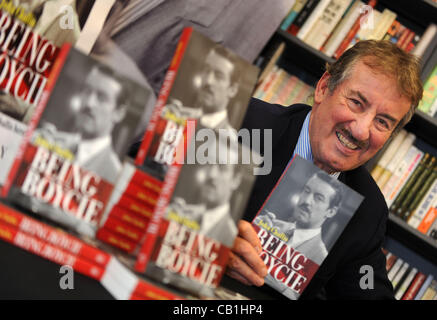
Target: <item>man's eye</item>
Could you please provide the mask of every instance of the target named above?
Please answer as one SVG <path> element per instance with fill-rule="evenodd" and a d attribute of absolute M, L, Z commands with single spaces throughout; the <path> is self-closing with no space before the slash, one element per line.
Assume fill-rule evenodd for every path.
<path fill-rule="evenodd" d="M 351 98 L 349 99 L 352 104 L 358 107 L 361 107 L 362 105 L 360 101 L 356 99 Z"/>
<path fill-rule="evenodd" d="M 376 118 L 376 124 L 379 129 L 388 130 L 390 130 L 390 126 L 387 121 L 381 118 Z"/>

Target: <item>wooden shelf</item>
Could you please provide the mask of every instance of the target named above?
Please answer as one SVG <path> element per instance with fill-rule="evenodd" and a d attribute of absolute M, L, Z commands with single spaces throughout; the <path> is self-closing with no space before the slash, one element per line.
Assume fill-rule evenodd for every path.
<path fill-rule="evenodd" d="M 387 234 L 415 252 L 422 256 L 429 261 L 437 265 L 437 241 L 426 235 L 425 235 L 416 229 L 407 224 L 405 221 L 394 215 L 390 214 L 387 226 Z"/>

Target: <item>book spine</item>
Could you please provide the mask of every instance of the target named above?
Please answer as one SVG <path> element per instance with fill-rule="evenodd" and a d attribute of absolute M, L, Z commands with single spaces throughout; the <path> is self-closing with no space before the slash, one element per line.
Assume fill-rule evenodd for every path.
<path fill-rule="evenodd" d="M 144 231 L 146 230 L 149 220 L 150 219 L 145 218 L 139 214 L 130 211 L 118 206 L 115 206 L 110 215 L 111 217 L 115 217 L 122 221 L 131 225 L 132 226 Z M 151 218 L 151 213 L 150 216 Z"/>
<path fill-rule="evenodd" d="M 407 195 L 395 213 L 397 215 L 403 219 L 406 220 L 411 212 L 417 204 L 417 199 L 420 201 L 421 197 L 426 190 L 425 189 L 428 185 L 427 183 L 428 179 L 432 173 L 435 165 L 436 158 L 434 156 L 428 165 L 427 165 L 422 173 L 414 184 L 409 191 Z"/>
<path fill-rule="evenodd" d="M 292 25 L 287 29 L 287 33 L 288 32 L 294 36 L 296 36 L 303 25 L 317 5 L 320 1 L 321 0 L 308 0 L 305 5 L 299 13 Z"/>
<path fill-rule="evenodd" d="M 308 0 L 297 0 L 290 12 L 284 20 L 280 26 L 281 30 L 286 31 L 290 26 L 296 18 L 299 13 L 305 5 L 307 1 Z"/>
<path fill-rule="evenodd" d="M 380 177 L 377 181 L 378 186 L 383 189 L 385 185 L 391 176 L 395 169 L 402 160 L 412 145 L 416 137 L 413 133 L 408 133 L 407 137 L 404 139 L 394 155 L 387 165 L 384 171 Z"/>
<path fill-rule="evenodd" d="M 358 31 L 359 31 L 362 18 L 364 18 L 365 17 L 367 13 L 363 11 L 357 19 L 354 24 L 341 43 L 337 49 L 334 55 L 334 58 L 337 59 L 342 55 L 349 45 L 349 44 Z M 377 0 L 370 0 L 368 4 L 368 6 L 372 7 L 372 8 L 376 6 Z"/>
<path fill-rule="evenodd" d="M 402 162 L 396 171 L 394 175 L 389 181 L 386 186 L 384 195 L 387 203 L 387 207 L 390 207 L 394 200 L 397 196 L 414 171 L 417 167 L 424 155 L 424 153 L 416 148 L 417 147 L 412 146 L 410 150 L 412 152 L 403 159 L 406 160 Z"/>
<path fill-rule="evenodd" d="M 390 207 L 390 212 L 395 213 L 401 205 L 404 200 L 404 198 L 408 195 L 409 191 L 413 186 L 418 178 L 422 173 L 427 165 L 430 159 L 430 154 L 426 153 L 422 159 L 419 164 L 413 172 L 410 177 L 402 188 Z"/>
<path fill-rule="evenodd" d="M 381 157 L 378 161 L 374 169 L 372 169 L 371 174 L 374 180 L 377 182 L 381 175 L 383 171 L 387 166 L 390 161 L 393 157 L 407 135 L 408 134 L 406 130 L 401 130 L 397 136 L 390 142 L 387 148 L 384 152 Z"/>
<path fill-rule="evenodd" d="M 1 196 L 5 198 L 8 194 L 16 175 L 28 143 L 38 123 L 42 113 L 47 103 L 52 92 L 71 48 L 71 44 L 65 43 L 61 48 L 55 60 L 51 71 L 43 92 L 30 121 L 12 165 L 1 189 Z"/>
<path fill-rule="evenodd" d="M 350 30 L 360 14 L 361 8 L 364 4 L 362 1 L 355 0 L 351 6 L 347 10 L 345 14 L 340 21 L 321 49 L 327 56 L 332 57 L 346 35 L 349 30 Z"/>
<path fill-rule="evenodd" d="M 414 298 L 425 281 L 426 277 L 426 275 L 420 272 L 418 272 L 405 293 L 402 297 L 401 300 L 413 300 Z"/>
<path fill-rule="evenodd" d="M 422 220 L 417 228 L 421 233 L 426 234 L 427 234 L 430 228 L 433 224 L 436 219 L 437 215 L 437 199 L 433 199 L 433 202 L 431 206 L 425 216 Z"/>
<path fill-rule="evenodd" d="M 418 292 L 414 298 L 414 300 L 420 300 L 431 283 L 434 277 L 432 276 L 434 275 L 429 274 L 426 278 L 426 279 L 420 288 Z"/>
<path fill-rule="evenodd" d="M 407 274 L 407 275 L 403 281 L 401 281 L 401 283 L 396 293 L 395 294 L 395 299 L 400 300 L 404 295 L 406 291 L 410 286 L 412 282 L 418 271 L 417 268 L 412 268 Z"/>
<path fill-rule="evenodd" d="M 8 224 L 20 231 L 67 251 L 74 255 L 77 255 L 93 263 L 100 265 L 101 267 L 105 267 L 110 258 L 110 255 L 103 251 L 93 247 L 68 234 L 30 218 L 0 203 L 0 222 Z"/>
<path fill-rule="evenodd" d="M 404 262 L 402 258 L 398 258 L 394 264 L 393 265 L 393 266 L 388 273 L 388 279 L 392 282 L 396 274 L 399 270 L 403 263 Z"/>
<path fill-rule="evenodd" d="M 165 177 L 164 184 L 157 203 L 154 212 L 147 228 L 145 236 L 134 267 L 137 272 L 145 272 L 147 264 L 150 258 L 151 252 L 157 238 L 157 234 L 160 228 L 161 221 L 165 214 L 167 207 L 172 195 L 181 169 L 183 164 L 183 152 L 176 155 L 182 159 L 177 159 L 171 164 Z M 188 126 L 185 126 L 184 131 L 184 136 L 186 137 L 186 141 L 191 141 L 191 135 L 194 133 L 187 130 Z M 183 139 L 179 144 L 184 144 Z"/>
<path fill-rule="evenodd" d="M 183 31 L 174 56 L 169 67 L 162 86 L 151 118 L 145 133 L 143 141 L 138 151 L 135 161 L 135 165 L 142 165 L 144 161 L 153 138 L 155 128 L 160 118 L 160 116 L 167 100 L 175 79 L 177 71 L 179 67 L 183 57 L 193 30 L 192 27 L 187 27 Z"/>
<path fill-rule="evenodd" d="M 399 284 L 400 286 L 401 281 L 406 274 L 407 274 L 407 270 L 409 270 L 410 266 L 405 260 L 403 263 L 396 274 L 393 278 L 392 281 L 392 285 L 394 289 L 395 293 L 397 291 Z"/>
<path fill-rule="evenodd" d="M 0 221 L 0 238 L 20 248 L 60 265 L 69 265 L 76 271 L 80 273 L 96 280 L 100 280 L 106 270 L 99 265 L 98 265 L 60 248 L 28 234 Z"/>
<path fill-rule="evenodd" d="M 96 238 L 122 250 L 128 253 L 132 253 L 136 248 L 136 244 L 135 242 L 128 239 L 123 236 L 117 234 L 104 228 L 100 228 L 97 232 L 96 234 Z"/>
<path fill-rule="evenodd" d="M 306 20 L 296 35 L 299 39 L 304 40 L 313 27 L 317 22 L 318 20 L 322 15 L 326 8 L 329 4 L 330 0 L 321 0 L 313 10 L 311 14 Z"/>
<path fill-rule="evenodd" d="M 167 291 L 153 285 L 143 280 L 140 280 L 134 290 L 131 298 L 132 300 L 136 299 L 147 300 L 181 300 L 185 299 L 180 296 Z"/>
<path fill-rule="evenodd" d="M 437 195 L 437 181 L 434 174 L 434 179 L 431 175 L 431 178 L 427 180 L 433 179 L 432 184 L 427 188 L 427 192 L 422 198 L 420 202 L 417 207 L 406 222 L 414 228 L 418 228 L 421 222 L 425 216 L 431 208 L 433 204 L 433 200 Z M 418 194 L 417 198 L 421 196 Z M 437 169 L 433 170 L 436 171 Z"/>

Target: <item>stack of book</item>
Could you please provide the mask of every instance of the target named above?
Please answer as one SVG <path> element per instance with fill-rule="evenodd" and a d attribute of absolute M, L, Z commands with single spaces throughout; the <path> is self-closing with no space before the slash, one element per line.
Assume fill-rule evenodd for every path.
<path fill-rule="evenodd" d="M 433 117 L 437 117 L 437 66 L 436 64 L 433 70 L 430 75 L 424 83 L 423 97 L 419 104 L 418 109 L 427 114 Z"/>
<path fill-rule="evenodd" d="M 388 40 L 409 53 L 419 44 L 420 36 L 415 32 L 401 23 L 396 13 L 388 9 L 380 11 L 375 8 L 378 0 L 371 0 L 367 3 L 356 0 L 301 0 L 296 2 L 294 6 L 281 24 L 281 29 L 298 38 L 312 47 L 323 52 L 330 57 L 339 58 L 344 51 L 358 41 L 367 39 L 382 40 Z M 435 36 L 426 39 L 426 44 L 421 46 L 427 47 Z"/>
<path fill-rule="evenodd" d="M 288 73 L 288 72 L 278 66 L 274 66 L 264 79 L 258 86 L 254 93 L 254 97 L 270 103 L 283 105 L 284 106 L 288 106 L 297 103 L 307 103 L 309 98 L 314 93 L 314 88 L 301 80 L 297 77 Z"/>
<path fill-rule="evenodd" d="M 394 291 L 396 300 L 437 300 L 437 281 L 432 274 L 426 275 L 428 274 L 423 273 L 415 267 L 394 254 L 384 249 L 384 252 L 386 256 L 386 268 L 388 273 L 388 277 L 392 284 Z"/>
<path fill-rule="evenodd" d="M 122 250 L 128 253 L 134 253 L 135 249 L 139 246 L 155 208 L 162 186 L 162 182 L 150 176 L 145 174 L 128 161 L 126 161 L 115 186 L 104 212 L 96 237 L 101 240 Z"/>
<path fill-rule="evenodd" d="M 437 202 L 437 174 L 436 157 L 428 152 L 423 152 L 414 145 L 416 139 L 415 135 L 404 130 L 402 130 L 389 144 L 373 169 L 371 173 L 373 177 L 379 186 L 385 198 L 391 214 L 396 215 L 421 232 L 435 238 L 437 227 L 437 212 L 436 208 Z"/>
<path fill-rule="evenodd" d="M 114 255 L 93 243 L 87 242 L 65 231 L 32 218 L 4 203 L 0 203 L 0 239 L 43 258 L 62 266 L 68 265 L 75 271 L 100 282 L 114 298 L 126 300 L 137 300 L 186 299 L 183 292 L 178 293 L 137 275 L 130 268 Z"/>

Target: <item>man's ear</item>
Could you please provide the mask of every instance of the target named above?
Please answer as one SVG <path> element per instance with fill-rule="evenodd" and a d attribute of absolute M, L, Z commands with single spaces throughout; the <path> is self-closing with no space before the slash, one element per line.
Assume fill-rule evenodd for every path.
<path fill-rule="evenodd" d="M 320 104 L 329 93 L 328 82 L 330 78 L 330 74 L 326 71 L 319 80 L 316 86 L 314 94 L 314 103 L 316 104 Z"/>
<path fill-rule="evenodd" d="M 122 105 L 118 107 L 114 110 L 114 111 L 112 115 L 113 123 L 116 124 L 117 124 L 123 120 L 126 115 L 127 111 L 127 107 L 126 105 Z"/>
<path fill-rule="evenodd" d="M 328 209 L 326 217 L 329 218 L 331 218 L 335 216 L 338 210 L 338 207 L 333 207 Z"/>
<path fill-rule="evenodd" d="M 240 85 L 236 82 L 234 82 L 230 87 L 228 91 L 228 95 L 229 99 L 231 99 L 235 97 L 238 92 L 239 86 Z"/>

